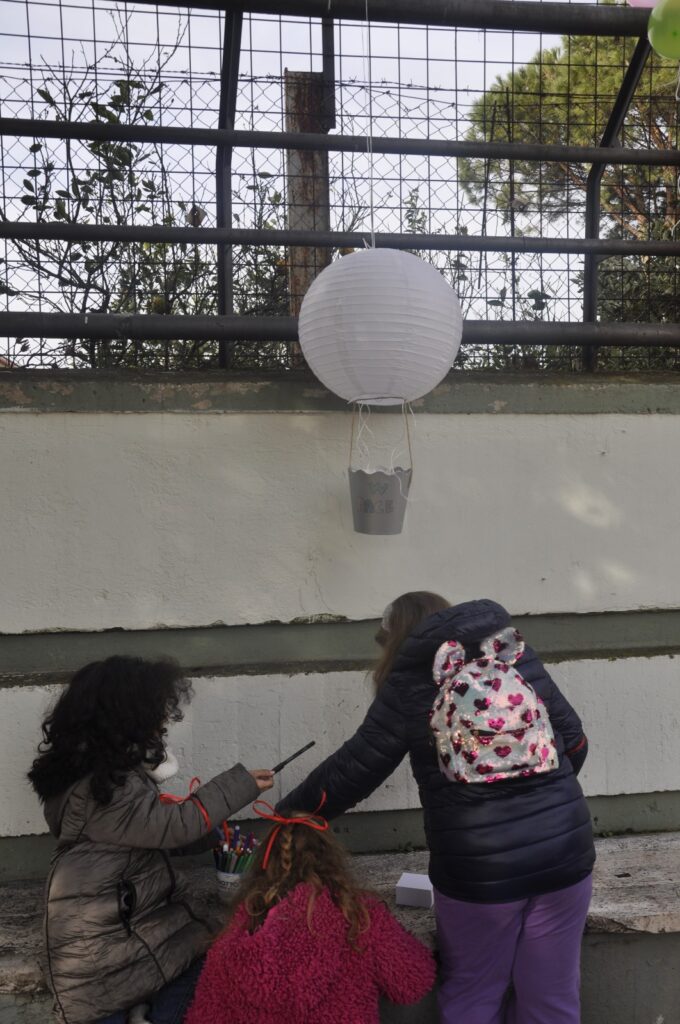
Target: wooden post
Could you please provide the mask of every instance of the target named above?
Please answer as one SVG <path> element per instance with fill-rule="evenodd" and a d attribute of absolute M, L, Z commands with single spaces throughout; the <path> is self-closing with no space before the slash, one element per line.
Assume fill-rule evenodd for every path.
<path fill-rule="evenodd" d="M 289 229 L 330 231 L 328 152 L 289 150 L 287 154 L 287 225 Z M 285 90 L 285 129 L 290 132 L 328 132 L 331 125 L 328 110 L 328 82 L 324 73 L 290 72 L 286 69 L 284 82 Z M 290 315 L 297 316 L 304 296 L 315 277 L 330 263 L 331 253 L 327 247 L 312 247 L 290 246 L 287 253 Z M 291 345 L 291 361 L 293 366 L 301 366 L 304 360 L 298 343 Z"/>

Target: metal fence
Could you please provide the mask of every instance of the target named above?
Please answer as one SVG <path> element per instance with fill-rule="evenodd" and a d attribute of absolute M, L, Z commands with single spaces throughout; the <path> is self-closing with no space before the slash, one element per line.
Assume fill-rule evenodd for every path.
<path fill-rule="evenodd" d="M 644 11 L 578 5 L 505 3 L 513 29 L 498 22 L 499 5 L 459 4 L 456 24 L 391 24 L 386 13 L 403 6 L 412 22 L 418 5 L 369 0 L 370 23 L 348 20 L 356 3 L 328 2 L 251 3 L 249 12 L 109 3 L 104 0 L 0 0 L 0 176 L 1 180 L 0 361 L 15 367 L 224 367 L 283 372 L 300 365 L 294 319 L 308 281 L 327 261 L 363 244 L 390 244 L 416 251 L 444 272 L 459 294 L 467 322 L 459 366 L 546 369 L 678 369 L 680 360 L 677 306 L 679 241 L 677 65 L 654 56 L 639 35 Z M 452 5 L 420 4 L 432 21 Z M 291 15 L 268 13 L 285 6 Z"/>

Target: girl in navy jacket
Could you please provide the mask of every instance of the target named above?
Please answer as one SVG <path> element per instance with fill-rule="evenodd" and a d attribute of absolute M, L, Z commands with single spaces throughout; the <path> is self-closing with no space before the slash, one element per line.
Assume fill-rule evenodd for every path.
<path fill-rule="evenodd" d="M 479 656 L 479 642 L 510 625 L 509 613 L 492 600 L 477 600 L 450 607 L 445 599 L 427 592 L 413 592 L 396 599 L 387 609 L 378 637 L 384 653 L 374 673 L 378 693 L 356 734 L 311 773 L 302 784 L 280 801 L 280 806 L 313 810 L 325 790 L 327 817 L 339 815 L 369 796 L 396 768 L 407 753 L 419 790 L 430 857 L 429 874 L 434 887 L 442 973 L 440 1004 L 443 1024 L 579 1024 L 580 943 L 591 893 L 591 873 L 595 857 L 590 816 L 577 776 L 588 750 L 579 718 L 529 646 L 515 666 L 546 707 L 554 735 L 559 764 L 548 773 L 485 784 L 465 784 L 449 781 L 440 769 L 429 717 L 437 692 L 432 674 L 434 657 L 442 644 L 455 639 L 464 646 L 468 661 Z"/>

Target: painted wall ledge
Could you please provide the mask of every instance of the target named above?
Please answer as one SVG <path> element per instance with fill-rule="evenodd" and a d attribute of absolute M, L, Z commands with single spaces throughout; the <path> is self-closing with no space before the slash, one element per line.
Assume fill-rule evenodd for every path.
<path fill-rule="evenodd" d="M 628 837 L 634 834 L 680 832 L 680 791 L 665 791 L 602 796 L 587 796 L 587 800 L 596 836 L 610 838 L 614 836 Z M 426 850 L 422 809 L 418 808 L 378 811 L 353 811 L 340 816 L 331 823 L 333 831 L 346 850 L 353 854 L 383 854 Z M 0 885 L 10 882 L 43 880 L 47 875 L 57 844 L 49 833 L 0 837 Z M 256 831 L 262 828 L 261 818 L 240 821 L 242 831 Z M 212 863 L 208 854 L 187 859 L 187 864 L 204 865 Z"/>
<path fill-rule="evenodd" d="M 260 625 L 171 628 L 138 631 L 68 632 L 0 634 L 0 687 L 28 685 L 61 681 L 86 663 L 119 653 L 147 657 L 172 656 L 191 674 L 220 676 L 282 674 L 306 672 L 369 670 L 378 654 L 374 639 L 379 620 L 360 621 L 269 623 Z M 578 614 L 553 614 L 515 617 L 513 621 L 548 663 L 587 659 L 672 655 L 680 652 L 680 609 Z"/>
<path fill-rule="evenodd" d="M 680 832 L 666 835 L 622 837 L 596 840 L 598 858 L 594 874 L 594 889 L 587 927 L 590 934 L 641 934 L 656 935 L 680 933 Z M 37 962 L 42 936 L 43 882 L 24 882 L 0 886 L 0 993 L 31 995 L 45 992 L 45 984 Z M 363 884 L 379 893 L 408 929 L 433 948 L 435 942 L 433 912 L 394 907 L 394 888 L 402 871 L 426 873 L 428 854 L 423 852 L 359 856 L 354 858 L 354 867 Z M 218 897 L 214 869 L 192 868 L 187 872 L 192 886 L 201 899 L 213 904 Z"/>
<path fill-rule="evenodd" d="M 291 374 L 285 377 L 227 376 L 219 371 L 161 373 L 157 372 L 9 370 L 0 372 L 0 413 L 176 413 L 183 414 L 295 412 L 302 413 L 344 411 L 348 406 L 325 389 L 310 375 Z M 452 372 L 438 388 L 414 405 L 415 411 L 436 414 L 680 414 L 680 375 L 645 373 L 630 375 L 599 375 L 460 370 Z"/>

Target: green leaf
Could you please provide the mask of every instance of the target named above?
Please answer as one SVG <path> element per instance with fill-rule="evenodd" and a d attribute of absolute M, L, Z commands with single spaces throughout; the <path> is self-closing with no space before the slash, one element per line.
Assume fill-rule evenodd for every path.
<path fill-rule="evenodd" d="M 21 197 L 21 201 L 24 205 L 29 206 L 35 206 L 37 203 L 37 199 L 33 196 L 25 195 Z"/>
<path fill-rule="evenodd" d="M 64 199 L 70 199 L 71 197 L 69 192 L 68 191 L 59 189 L 60 190 L 56 190 L 55 194 L 60 197 Z"/>
<path fill-rule="evenodd" d="M 39 177 L 42 173 L 42 169 L 36 168 L 28 171 L 26 175 L 30 178 L 34 178 Z"/>
<path fill-rule="evenodd" d="M 46 88 L 37 88 L 36 92 L 41 98 L 51 106 L 55 106 L 55 102 L 48 89 Z"/>
<path fill-rule="evenodd" d="M 102 118 L 111 123 L 119 123 L 120 121 L 119 117 L 111 110 L 106 106 L 97 102 L 92 102 L 90 106 L 97 117 Z"/>
<path fill-rule="evenodd" d="M 145 120 L 149 121 L 153 121 L 154 117 L 154 112 L 148 109 L 143 112 L 143 116 Z"/>
<path fill-rule="evenodd" d="M 24 179 L 23 182 L 24 187 L 30 192 L 34 192 L 35 190 L 34 183 L 33 183 L 28 179 Z"/>
<path fill-rule="evenodd" d="M 38 142 L 36 142 L 29 147 L 29 152 L 34 153 L 35 153 L 42 149 L 42 143 Z"/>

